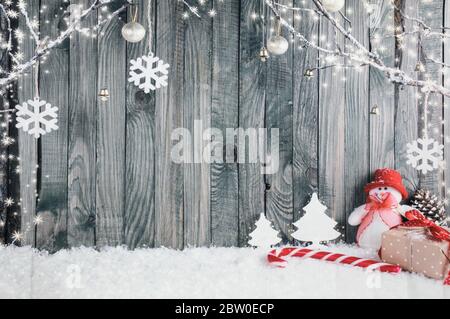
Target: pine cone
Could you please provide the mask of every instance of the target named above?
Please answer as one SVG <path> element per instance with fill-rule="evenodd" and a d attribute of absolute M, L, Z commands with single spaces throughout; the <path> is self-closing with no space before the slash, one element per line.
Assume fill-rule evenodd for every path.
<path fill-rule="evenodd" d="M 441 226 L 447 226 L 447 215 L 445 209 L 445 203 L 437 198 L 438 197 L 427 190 L 422 189 L 416 192 L 411 200 L 411 206 L 416 209 L 420 211 L 424 216 L 433 221 L 437 224 Z"/>

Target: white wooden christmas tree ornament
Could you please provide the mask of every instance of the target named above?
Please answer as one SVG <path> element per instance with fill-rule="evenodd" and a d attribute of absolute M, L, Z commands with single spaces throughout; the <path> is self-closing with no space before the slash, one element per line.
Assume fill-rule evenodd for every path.
<path fill-rule="evenodd" d="M 294 225 L 298 230 L 291 235 L 295 239 L 302 242 L 312 242 L 312 247 L 321 247 L 321 242 L 327 242 L 339 238 L 342 234 L 335 230 L 337 222 L 331 218 L 325 213 L 327 209 L 319 200 L 318 195 L 314 193 L 310 202 L 307 206 L 303 208 L 306 214 L 298 221 Z"/>
<path fill-rule="evenodd" d="M 270 222 L 262 212 L 259 219 L 256 223 L 256 229 L 249 235 L 251 238 L 248 243 L 251 246 L 259 248 L 266 248 L 268 249 L 277 244 L 281 242 L 281 238 L 278 237 L 278 231 L 274 230 Z"/>

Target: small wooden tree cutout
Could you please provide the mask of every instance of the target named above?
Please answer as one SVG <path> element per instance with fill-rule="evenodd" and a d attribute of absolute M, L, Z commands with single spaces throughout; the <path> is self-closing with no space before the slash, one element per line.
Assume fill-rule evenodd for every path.
<path fill-rule="evenodd" d="M 325 212 L 328 208 L 319 201 L 318 195 L 314 193 L 310 202 L 307 206 L 302 209 L 307 213 L 293 225 L 298 229 L 291 235 L 295 239 L 304 242 L 312 242 L 312 247 L 321 247 L 321 242 L 331 241 L 340 237 L 342 234 L 335 230 L 337 222 L 328 216 Z"/>
<path fill-rule="evenodd" d="M 248 243 L 251 246 L 259 248 L 270 248 L 275 245 L 281 242 L 281 238 L 278 237 L 278 233 L 272 226 L 270 221 L 266 219 L 265 215 L 262 213 L 259 219 L 256 223 L 256 229 L 251 233 L 249 235 L 251 238 Z"/>

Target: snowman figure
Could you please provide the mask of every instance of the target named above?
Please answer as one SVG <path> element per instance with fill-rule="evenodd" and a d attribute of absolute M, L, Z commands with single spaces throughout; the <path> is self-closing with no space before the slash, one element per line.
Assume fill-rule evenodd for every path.
<path fill-rule="evenodd" d="M 368 249 L 378 250 L 381 248 L 382 236 L 383 233 L 401 224 L 402 222 L 402 217 L 407 212 L 411 210 L 410 206 L 401 205 L 402 200 L 407 199 L 409 195 L 403 183 L 400 173 L 394 170 L 388 169 L 381 169 L 376 171 L 374 181 L 368 184 L 365 188 L 365 192 L 368 197 L 366 204 L 356 209 L 350 216 L 348 221 L 351 226 L 359 226 L 357 237 L 357 241 L 360 247 Z"/>

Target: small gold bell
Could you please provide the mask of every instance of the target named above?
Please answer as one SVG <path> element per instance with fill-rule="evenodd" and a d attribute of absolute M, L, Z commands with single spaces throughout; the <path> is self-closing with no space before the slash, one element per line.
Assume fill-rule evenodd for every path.
<path fill-rule="evenodd" d="M 314 77 L 314 71 L 311 69 L 307 69 L 304 74 L 305 77 L 310 78 Z"/>
<path fill-rule="evenodd" d="M 425 72 L 426 70 L 424 64 L 420 61 L 418 61 L 415 68 L 415 72 Z"/>
<path fill-rule="evenodd" d="M 110 96 L 109 92 L 107 88 L 104 88 L 100 90 L 99 96 L 101 100 L 101 101 L 105 102 L 108 101 L 108 100 Z"/>
<path fill-rule="evenodd" d="M 267 62 L 267 60 L 268 60 L 270 56 L 268 51 L 266 47 L 263 47 L 261 50 L 259 55 L 262 62 Z"/>
<path fill-rule="evenodd" d="M 378 116 L 380 115 L 380 111 L 378 106 L 376 104 L 371 110 L 370 114 L 373 115 Z"/>

